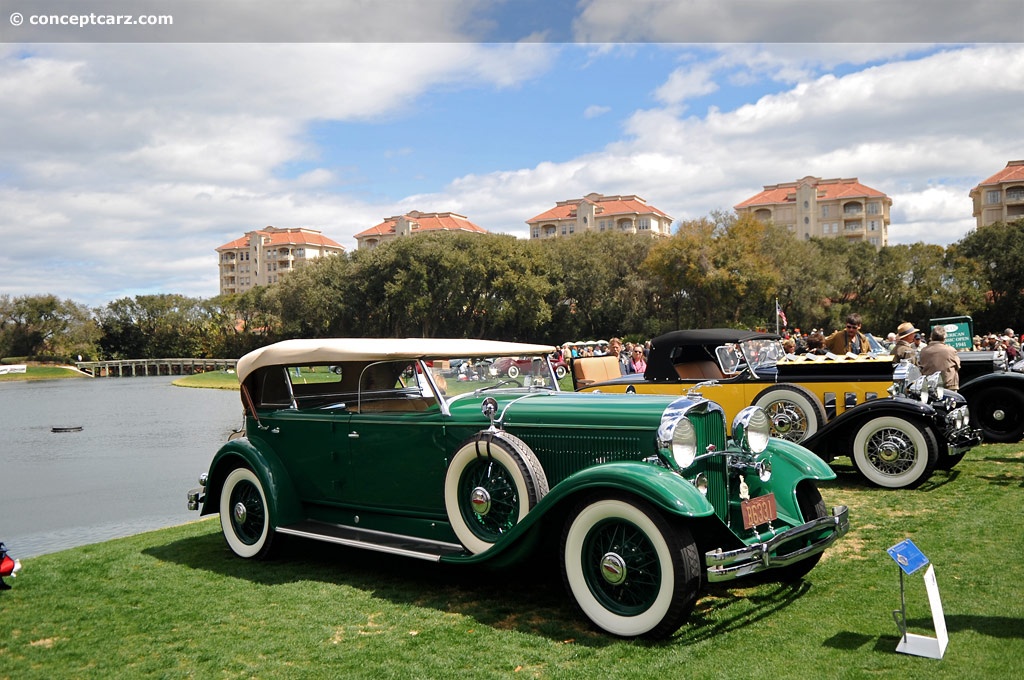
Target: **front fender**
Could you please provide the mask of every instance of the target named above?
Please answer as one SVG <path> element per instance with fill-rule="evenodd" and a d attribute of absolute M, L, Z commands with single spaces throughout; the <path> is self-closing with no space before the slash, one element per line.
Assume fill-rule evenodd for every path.
<path fill-rule="evenodd" d="M 837 455 L 849 455 L 849 440 L 853 435 L 854 431 L 870 418 L 885 416 L 893 416 L 929 427 L 933 426 L 936 413 L 932 406 L 904 397 L 888 397 L 870 400 L 845 411 L 828 422 L 812 436 L 802 441 L 801 445 L 828 460 Z"/>
<path fill-rule="evenodd" d="M 791 479 L 794 485 L 798 482 L 805 479 L 822 480 L 831 480 L 836 478 L 836 474 L 828 464 L 803 445 L 780 439 L 772 439 L 769 444 L 768 452 L 772 455 L 773 476 L 782 473 L 786 474 L 787 479 Z M 780 470 L 780 463 L 785 469 Z"/>
<path fill-rule="evenodd" d="M 677 474 L 663 467 L 647 463 L 628 461 L 620 461 L 589 467 L 570 476 L 554 487 L 543 500 L 555 503 L 584 491 L 603 489 L 628 492 L 643 498 L 666 512 L 683 517 L 702 517 L 714 514 L 714 508 L 693 484 Z"/>
<path fill-rule="evenodd" d="M 564 518 L 562 510 L 583 494 L 596 491 L 626 492 L 645 499 L 667 513 L 681 517 L 694 518 L 714 515 L 714 508 L 690 482 L 665 468 L 651 464 L 631 461 L 618 461 L 590 467 L 571 475 L 549 491 L 524 519 L 518 523 L 496 544 L 485 552 L 474 555 L 444 556 L 440 561 L 465 564 L 482 563 L 502 564 L 506 553 L 515 552 L 550 516 Z"/>
<path fill-rule="evenodd" d="M 259 479 L 267 496 L 272 526 L 278 526 L 298 521 L 302 518 L 301 507 L 297 500 L 290 477 L 271 447 L 266 444 L 258 447 L 245 438 L 230 440 L 219 449 L 210 465 L 206 489 L 206 498 L 200 514 L 205 515 L 219 512 L 219 500 L 223 481 L 232 470 L 242 465 L 251 468 Z"/>
<path fill-rule="evenodd" d="M 974 395 L 989 387 L 998 385 L 1020 390 L 1024 393 L 1024 374 L 1012 372 L 996 372 L 977 377 L 960 386 L 959 393 L 968 400 Z"/>

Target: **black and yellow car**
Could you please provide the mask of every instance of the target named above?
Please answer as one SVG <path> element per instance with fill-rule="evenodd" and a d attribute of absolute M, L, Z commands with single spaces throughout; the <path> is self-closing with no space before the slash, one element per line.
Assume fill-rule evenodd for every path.
<path fill-rule="evenodd" d="M 801 443 L 827 461 L 849 455 L 860 474 L 872 484 L 889 488 L 914 487 L 928 478 L 935 469 L 951 469 L 981 438 L 971 426 L 964 397 L 938 387 L 934 378 L 897 381 L 912 394 L 889 394 L 894 385 L 894 370 L 890 355 L 786 355 L 777 334 L 730 329 L 677 330 L 653 339 L 644 374 L 618 375 L 617 360 L 605 358 L 576 360 L 572 369 L 577 391 L 685 394 L 695 391 L 723 406 L 729 415 L 755 404 L 769 412 L 774 436 Z"/>

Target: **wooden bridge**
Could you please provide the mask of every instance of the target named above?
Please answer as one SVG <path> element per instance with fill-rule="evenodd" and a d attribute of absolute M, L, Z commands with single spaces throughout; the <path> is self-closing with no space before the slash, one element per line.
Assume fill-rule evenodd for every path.
<path fill-rule="evenodd" d="M 235 370 L 237 359 L 166 358 L 168 359 L 135 359 L 75 362 L 78 369 L 95 377 L 122 377 L 176 375 L 188 375 L 212 371 Z"/>

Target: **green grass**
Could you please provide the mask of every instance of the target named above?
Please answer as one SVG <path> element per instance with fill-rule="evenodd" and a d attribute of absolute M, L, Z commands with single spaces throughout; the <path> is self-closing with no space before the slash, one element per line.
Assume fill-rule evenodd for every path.
<path fill-rule="evenodd" d="M 89 376 L 74 369 L 59 366 L 39 365 L 29 365 L 26 369 L 26 373 L 0 375 L 0 382 L 7 382 L 31 380 L 45 380 L 67 378 L 80 378 Z"/>
<path fill-rule="evenodd" d="M 974 450 L 952 474 L 938 473 L 918 491 L 882 491 L 862 485 L 849 465 L 837 465 L 839 479 L 821 488 L 827 503 L 850 505 L 852 529 L 800 585 L 788 586 L 767 582 L 715 587 L 702 597 L 690 621 L 665 643 L 620 640 L 595 632 L 571 609 L 552 556 L 504 573 L 448 567 L 299 540 L 282 542 L 283 554 L 269 563 L 237 559 L 226 548 L 215 519 L 26 560 L 10 591 L 0 593 L 0 678 L 251 678 L 430 678 L 464 676 L 476 678 L 866 678 L 1013 678 L 1024 655 L 1023 532 L 1016 517 L 1024 494 L 1024 445 L 986 445 Z M 899 571 L 885 549 L 909 536 L 934 563 L 950 639 L 944 660 L 932 660 L 895 653 L 898 638 L 891 611 L 899 607 Z M 907 577 L 910 632 L 934 636 L 921 572 Z"/>
<path fill-rule="evenodd" d="M 239 387 L 237 375 L 233 372 L 221 371 L 211 371 L 187 376 L 174 380 L 172 384 L 177 386 L 199 388 L 230 389 L 238 390 Z"/>

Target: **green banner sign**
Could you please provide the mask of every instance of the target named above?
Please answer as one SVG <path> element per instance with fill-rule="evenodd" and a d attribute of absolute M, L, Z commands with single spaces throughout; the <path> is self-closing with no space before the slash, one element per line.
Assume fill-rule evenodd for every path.
<path fill-rule="evenodd" d="M 950 345 L 959 350 L 967 350 L 973 348 L 973 333 L 972 318 L 968 316 L 960 316 L 958 317 L 951 317 L 931 319 L 929 323 L 928 333 L 930 333 L 930 329 L 936 326 L 941 325 L 946 329 L 946 344 Z"/>

